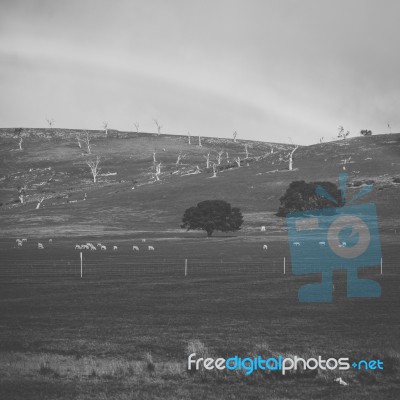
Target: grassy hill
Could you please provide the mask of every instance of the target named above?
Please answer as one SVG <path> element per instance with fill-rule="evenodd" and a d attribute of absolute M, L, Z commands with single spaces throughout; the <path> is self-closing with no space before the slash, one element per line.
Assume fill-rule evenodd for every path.
<path fill-rule="evenodd" d="M 92 154 L 88 154 L 86 145 L 82 142 L 85 132 L 81 130 L 49 129 L 23 129 L 20 133 L 14 129 L 0 129 L 1 156 L 0 194 L 2 227 L 0 235 L 30 235 L 131 234 L 142 231 L 179 232 L 182 214 L 186 208 L 206 199 L 223 199 L 241 208 L 245 218 L 243 232 L 250 234 L 266 223 L 272 231 L 283 224 L 283 220 L 274 216 L 279 206 L 279 200 L 292 180 L 327 180 L 335 182 L 339 173 L 343 171 L 343 160 L 348 160 L 345 167 L 349 177 L 349 191 L 355 191 L 363 183 L 371 180 L 375 182 L 375 190 L 366 200 L 377 202 L 381 221 L 386 221 L 385 228 L 395 229 L 394 215 L 400 190 L 395 182 L 400 176 L 400 134 L 362 137 L 301 147 L 294 154 L 294 170 L 288 171 L 288 157 L 293 145 L 239 140 L 235 143 L 232 139 L 201 138 L 202 147 L 198 147 L 198 137 L 192 137 L 190 146 L 186 136 L 109 131 L 107 137 L 103 131 L 89 131 Z M 98 181 L 94 184 L 86 161 L 99 154 L 101 171 Z M 210 162 L 216 162 L 217 154 L 223 151 L 218 177 L 212 179 L 212 168 L 206 168 L 205 156 L 210 153 Z M 154 151 L 157 162 L 161 162 L 160 182 L 155 180 L 153 158 Z M 26 186 L 25 204 L 18 203 L 17 186 Z M 176 165 L 178 154 L 185 155 L 180 164 Z M 23 137 L 22 150 L 18 150 L 19 137 Z M 241 168 L 234 161 L 235 157 L 241 157 Z M 44 197 L 43 204 L 36 210 L 37 202 Z M 245 144 L 250 156 L 246 159 Z M 198 165 L 201 172 L 195 173 Z M 78 137 L 82 139 L 78 147 Z"/>

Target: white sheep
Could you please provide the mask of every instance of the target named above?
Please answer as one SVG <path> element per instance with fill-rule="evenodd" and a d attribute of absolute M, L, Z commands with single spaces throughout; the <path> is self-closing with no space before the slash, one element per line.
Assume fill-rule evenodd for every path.
<path fill-rule="evenodd" d="M 21 242 L 17 242 L 18 247 L 22 247 L 23 243 Z"/>
<path fill-rule="evenodd" d="M 347 243 L 345 242 L 340 242 L 342 243 L 338 245 L 338 247 L 342 247 L 342 248 L 347 246 Z"/>
<path fill-rule="evenodd" d="M 317 244 L 319 244 L 319 246 L 323 247 L 321 246 L 326 246 L 326 242 L 325 241 L 321 241 Z"/>
<path fill-rule="evenodd" d="M 75 249 L 81 250 L 81 246 L 77 244 L 75 245 Z"/>
<path fill-rule="evenodd" d="M 97 246 L 101 247 L 103 245 L 101 243 L 97 243 Z"/>
<path fill-rule="evenodd" d="M 38 243 L 38 249 L 44 249 L 44 247 L 42 243 Z"/>
<path fill-rule="evenodd" d="M 83 249 L 88 250 L 89 248 L 89 246 L 85 245 L 84 243 L 82 246 L 81 244 L 81 249 Z"/>
<path fill-rule="evenodd" d="M 49 243 L 52 243 L 52 239 L 49 239 Z"/>
<path fill-rule="evenodd" d="M 268 250 L 268 248 L 267 244 L 264 244 L 263 246 L 263 250 Z"/>
<path fill-rule="evenodd" d="M 102 250 L 106 250 L 107 249 L 105 245 L 102 245 L 100 249 Z"/>
<path fill-rule="evenodd" d="M 265 226 L 261 226 L 261 231 L 264 232 L 266 231 L 266 227 Z"/>
<path fill-rule="evenodd" d="M 27 238 L 23 238 L 22 241 L 23 242 L 27 242 Z"/>
<path fill-rule="evenodd" d="M 118 249 L 118 247 L 114 245 L 113 247 L 113 251 L 117 251 Z"/>
<path fill-rule="evenodd" d="M 293 242 L 293 245 L 297 247 L 302 245 L 299 243 L 301 242 Z"/>
<path fill-rule="evenodd" d="M 142 243 L 145 243 L 146 241 L 146 239 L 142 239 Z"/>
<path fill-rule="evenodd" d="M 153 251 L 156 249 L 152 246 L 148 246 L 148 251 Z"/>
<path fill-rule="evenodd" d="M 22 243 L 22 240 L 20 239 L 16 239 L 16 242 L 20 242 L 21 241 Z"/>
<path fill-rule="evenodd" d="M 137 246 L 133 246 L 132 250 L 133 248 L 133 251 L 139 251 L 139 247 Z"/>

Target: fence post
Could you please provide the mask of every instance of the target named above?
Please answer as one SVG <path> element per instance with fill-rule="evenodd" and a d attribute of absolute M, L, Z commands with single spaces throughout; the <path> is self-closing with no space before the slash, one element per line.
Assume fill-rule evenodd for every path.
<path fill-rule="evenodd" d="M 83 267 L 82 256 L 82 252 L 80 252 L 80 275 L 81 279 L 83 275 Z"/>
<path fill-rule="evenodd" d="M 284 275 L 286 274 L 286 258 L 284 257 L 283 263 L 283 267 Z"/>
<path fill-rule="evenodd" d="M 189 260 L 185 259 L 185 278 L 187 275 L 187 267 L 188 261 Z"/>

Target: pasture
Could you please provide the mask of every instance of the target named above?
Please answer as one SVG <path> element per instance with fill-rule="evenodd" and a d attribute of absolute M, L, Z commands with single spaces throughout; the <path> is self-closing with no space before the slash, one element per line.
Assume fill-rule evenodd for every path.
<path fill-rule="evenodd" d="M 398 398 L 400 360 L 398 339 L 400 335 L 399 296 L 399 273 L 396 262 L 396 240 L 384 240 L 383 250 L 384 268 L 381 276 L 379 266 L 362 271 L 361 275 L 377 280 L 382 285 L 382 297 L 375 299 L 347 299 L 346 294 L 346 276 L 342 271 L 334 274 L 334 302 L 325 304 L 298 303 L 297 290 L 303 284 L 318 280 L 318 276 L 293 276 L 290 272 L 289 244 L 279 236 L 268 240 L 268 252 L 261 250 L 266 238 L 261 236 L 200 238 L 196 235 L 177 235 L 171 238 L 147 235 L 134 237 L 69 238 L 55 237 L 50 245 L 44 238 L 31 238 L 19 249 L 11 238 L 1 240 L 0 295 L 1 330 L 0 397 L 7 399 L 21 398 L 54 399 L 82 398 L 105 399 L 147 399 L 255 398 L 336 398 Z M 189 346 L 212 356 L 287 354 L 309 357 L 313 355 L 358 358 L 381 358 L 388 367 L 383 373 L 372 371 L 344 371 L 340 376 L 350 385 L 344 388 L 333 382 L 338 372 L 293 375 L 285 379 L 258 373 L 249 377 L 242 374 L 188 373 L 185 367 Z M 75 243 L 102 242 L 108 251 L 83 251 L 83 277 L 80 278 L 80 250 L 74 250 Z M 283 275 L 283 257 L 286 257 L 287 274 Z M 188 259 L 187 277 L 184 273 L 184 259 Z M 43 250 L 36 249 L 39 241 L 45 245 Z M 137 245 L 141 251 L 133 252 L 132 245 Z M 155 252 L 146 250 L 148 245 L 154 246 Z M 118 251 L 112 251 L 113 244 L 118 246 Z"/>

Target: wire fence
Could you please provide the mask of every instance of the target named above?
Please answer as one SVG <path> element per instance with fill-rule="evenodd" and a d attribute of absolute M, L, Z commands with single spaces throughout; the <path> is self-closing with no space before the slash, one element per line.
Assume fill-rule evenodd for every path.
<path fill-rule="evenodd" d="M 0 264 L 0 282 L 14 282 L 30 280 L 59 280 L 67 278 L 76 279 L 91 279 L 155 277 L 165 278 L 184 277 L 212 278 L 222 276 L 256 277 L 273 276 L 292 277 L 290 257 L 271 257 L 244 259 L 221 259 L 209 258 L 193 259 L 153 257 L 129 257 L 122 255 L 98 257 L 83 254 L 81 263 L 80 253 L 75 253 L 73 257 L 54 258 L 42 256 L 31 260 L 24 257 L 2 258 Z M 397 278 L 398 273 L 397 262 L 393 259 L 389 259 L 380 265 L 359 269 L 371 276 L 382 275 L 389 276 L 393 279 Z M 305 266 L 305 275 L 311 265 L 316 265 L 318 261 L 310 259 Z"/>

